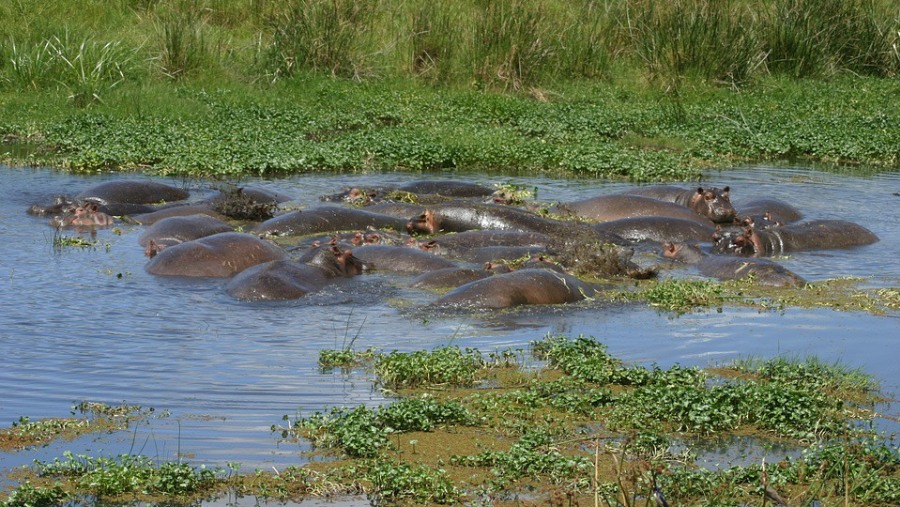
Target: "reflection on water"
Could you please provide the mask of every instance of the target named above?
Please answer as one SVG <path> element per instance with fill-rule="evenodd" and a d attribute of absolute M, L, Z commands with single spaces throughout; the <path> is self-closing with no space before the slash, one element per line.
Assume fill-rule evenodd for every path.
<path fill-rule="evenodd" d="M 245 470 L 301 464 L 303 445 L 281 443 L 269 429 L 287 415 L 305 415 L 337 405 L 386 403 L 365 372 L 321 374 L 316 365 L 319 349 L 343 347 L 358 335 L 353 347 L 411 351 L 452 343 L 488 351 L 523 347 L 547 333 L 586 334 L 605 342 L 612 354 L 632 362 L 707 366 L 749 356 L 817 356 L 825 361 L 840 361 L 874 374 L 887 391 L 896 393 L 900 378 L 894 355 L 883 352 L 897 349 L 898 315 L 883 317 L 826 310 L 785 310 L 784 314 L 732 308 L 677 317 L 635 307 L 594 308 L 582 306 L 529 310 L 485 318 L 470 316 L 428 316 L 409 309 L 435 298 L 432 294 L 405 288 L 408 278 L 367 275 L 302 301 L 276 304 L 244 304 L 225 295 L 222 281 L 160 279 L 145 274 L 143 251 L 136 243 L 140 228 L 128 225 L 97 232 L 100 248 L 54 250 L 47 220 L 24 214 L 30 204 L 69 194 L 118 175 L 81 176 L 40 169 L 0 168 L 6 202 L 0 210 L 0 358 L 0 425 L 7 426 L 20 417 L 68 416 L 71 404 L 81 400 L 137 404 L 168 414 L 111 435 L 96 435 L 26 453 L 0 455 L 0 469 L 60 456 L 64 449 L 104 456 L 136 451 L 166 460 L 180 453 L 196 463 L 224 466 L 227 461 L 240 462 Z M 860 222 L 881 237 L 880 243 L 855 249 L 794 254 L 784 264 L 810 281 L 845 276 L 863 277 L 870 286 L 898 286 L 900 264 L 895 261 L 900 241 L 900 221 L 897 210 L 900 175 L 895 173 L 864 177 L 841 176 L 801 169 L 755 168 L 707 175 L 710 183 L 731 186 L 735 201 L 769 197 L 787 200 L 803 210 L 809 219 L 837 218 Z M 413 174 L 295 177 L 282 180 L 244 181 L 293 195 L 300 204 L 315 204 L 318 197 L 350 184 L 396 184 L 416 178 Z M 543 200 L 568 200 L 621 190 L 626 184 L 596 181 L 511 178 L 471 175 L 466 178 L 489 185 L 508 182 L 538 187 Z M 190 187 L 203 187 L 202 181 L 175 181 Z"/>

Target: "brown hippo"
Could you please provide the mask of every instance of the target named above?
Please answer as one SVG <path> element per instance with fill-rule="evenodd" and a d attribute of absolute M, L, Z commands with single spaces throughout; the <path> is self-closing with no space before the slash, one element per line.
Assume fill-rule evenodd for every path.
<path fill-rule="evenodd" d="M 593 296 L 597 291 L 594 287 L 573 276 L 546 269 L 523 269 L 471 282 L 458 287 L 428 306 L 435 308 L 460 309 L 498 309 L 521 305 L 541 305 L 571 303 Z"/>
<path fill-rule="evenodd" d="M 681 205 L 691 209 L 698 214 L 707 218 L 715 223 L 732 223 L 736 215 L 736 212 L 730 201 L 730 188 L 727 186 L 721 189 L 717 188 L 707 188 L 699 187 L 695 190 L 663 185 L 636 188 L 622 193 L 629 195 L 638 195 Z"/>
<path fill-rule="evenodd" d="M 146 248 L 145 252 L 149 257 L 153 257 L 161 250 L 181 243 L 224 232 L 232 231 L 233 227 L 222 221 L 207 215 L 197 214 L 199 215 L 177 216 L 168 217 L 156 222 L 142 233 L 138 239 L 139 244 Z"/>
<path fill-rule="evenodd" d="M 363 264 L 353 256 L 351 250 L 342 250 L 334 246 L 320 247 L 307 264 L 286 259 L 271 261 L 253 266 L 237 274 L 226 286 L 226 293 L 238 299 L 248 301 L 279 301 L 296 299 L 320 290 L 331 280 L 338 277 L 349 277 L 361 274 L 363 270 Z"/>
<path fill-rule="evenodd" d="M 698 247 L 682 243 L 671 243 L 665 242 L 663 246 L 663 256 L 669 258 L 690 264 L 696 264 L 699 272 L 704 276 L 724 280 L 732 280 L 748 278 L 752 277 L 755 282 L 761 285 L 777 287 L 803 287 L 807 282 L 801 277 L 777 263 L 768 259 L 758 258 L 747 258 L 717 255 L 706 256 Z"/>
<path fill-rule="evenodd" d="M 71 214 L 81 204 L 64 195 L 57 195 L 51 204 L 42 205 L 36 203 L 31 206 L 27 211 L 28 214 L 41 216 L 48 215 L 58 215 Z"/>
<path fill-rule="evenodd" d="M 694 220 L 689 220 L 678 218 L 654 216 L 641 216 L 614 220 L 593 225 L 595 229 L 616 235 L 626 240 L 635 242 L 652 241 L 661 243 L 665 241 L 679 242 L 708 240 L 715 231 L 713 227 Z"/>
<path fill-rule="evenodd" d="M 795 224 L 762 230 L 751 227 L 733 228 L 717 231 L 713 237 L 714 243 L 713 250 L 717 253 L 726 253 L 757 257 L 780 255 L 789 252 L 816 249 L 833 249 L 867 245 L 878 241 L 878 237 L 866 228 L 851 222 L 840 220 L 818 220 Z"/>
<path fill-rule="evenodd" d="M 455 263 L 449 260 L 418 249 L 401 246 L 379 245 L 364 245 L 353 250 L 354 255 L 373 271 L 418 275 L 424 272 L 451 267 L 457 267 Z"/>
<path fill-rule="evenodd" d="M 677 218 L 694 221 L 702 224 L 712 226 L 712 221 L 684 206 L 674 203 L 637 195 L 614 194 L 594 197 L 578 201 L 563 203 L 550 208 L 551 213 L 602 222 L 634 217 L 659 216 Z"/>
<path fill-rule="evenodd" d="M 457 252 L 453 257 L 467 262 L 482 264 L 491 262 L 512 261 L 526 257 L 530 257 L 547 253 L 547 248 L 539 246 L 485 246 Z"/>
<path fill-rule="evenodd" d="M 254 234 L 279 236 L 286 235 L 304 235 L 327 232 L 349 231 L 370 228 L 381 228 L 402 231 L 406 228 L 406 220 L 359 209 L 330 206 L 318 206 L 277 216 L 261 223 L 253 229 Z"/>
<path fill-rule="evenodd" d="M 99 210 L 96 204 L 90 202 L 86 202 L 74 208 L 71 214 L 62 216 L 56 216 L 50 221 L 50 225 L 58 228 L 71 227 L 104 227 L 112 225 L 114 221 L 113 217 Z"/>
<path fill-rule="evenodd" d="M 234 232 L 225 232 L 178 244 L 164 250 L 150 260 L 145 268 L 149 274 L 165 276 L 207 277 L 228 278 L 251 266 L 265 262 L 284 259 L 287 255 L 281 248 L 250 234 Z"/>

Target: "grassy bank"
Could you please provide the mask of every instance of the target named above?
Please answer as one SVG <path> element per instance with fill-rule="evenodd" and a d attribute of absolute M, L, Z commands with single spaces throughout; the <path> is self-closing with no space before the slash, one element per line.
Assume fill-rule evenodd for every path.
<path fill-rule="evenodd" d="M 0 6 L 0 137 L 19 146 L 0 150 L 6 162 L 56 165 L 73 170 L 138 169 L 181 174 L 219 175 L 335 171 L 439 169 L 577 173 L 645 180 L 694 178 L 702 168 L 758 159 L 791 159 L 897 168 L 900 139 L 898 93 L 900 11 L 891 1 L 781 0 L 774 2 L 681 0 L 677 2 L 466 1 L 443 5 L 418 0 L 361 3 L 344 0 L 294 0 L 289 2 L 198 0 L 142 0 L 51 2 L 20 0 Z"/>

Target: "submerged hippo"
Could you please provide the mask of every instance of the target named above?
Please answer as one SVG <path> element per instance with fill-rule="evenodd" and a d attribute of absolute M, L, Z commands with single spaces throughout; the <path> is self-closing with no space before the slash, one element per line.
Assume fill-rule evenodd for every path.
<path fill-rule="evenodd" d="M 459 309 L 497 309 L 523 305 L 541 305 L 571 303 L 593 296 L 597 291 L 594 287 L 573 276 L 547 269 L 524 269 L 496 275 L 462 285 L 429 305 L 434 308 Z"/>
<path fill-rule="evenodd" d="M 667 241 L 673 242 L 700 241 L 708 240 L 715 231 L 713 227 L 694 220 L 689 220 L 678 218 L 654 216 L 641 216 L 614 220 L 593 225 L 595 229 L 616 235 L 626 240 L 635 242 L 648 241 L 653 241 L 661 243 Z"/>
<path fill-rule="evenodd" d="M 94 186 L 76 195 L 76 199 L 93 201 L 99 205 L 115 204 L 156 204 L 187 199 L 189 193 L 182 189 L 159 182 L 148 180 L 112 180 Z"/>
<path fill-rule="evenodd" d="M 189 241 L 224 232 L 232 231 L 233 227 L 222 221 L 207 215 L 174 216 L 165 218 L 156 222 L 142 233 L 138 239 L 139 244 L 145 247 L 147 255 L 152 257 L 165 248 Z"/>
<path fill-rule="evenodd" d="M 487 230 L 474 230 L 465 232 L 442 235 L 430 239 L 420 247 L 441 255 L 460 257 L 474 249 L 488 247 L 537 247 L 546 248 L 554 243 L 550 236 L 540 233 L 530 232 Z"/>
<path fill-rule="evenodd" d="M 290 212 L 264 221 L 253 229 L 254 234 L 279 236 L 288 235 L 305 235 L 318 233 L 356 230 L 370 228 L 379 228 L 403 231 L 406 226 L 406 220 L 359 209 L 330 206 L 319 206 L 302 210 Z"/>
<path fill-rule="evenodd" d="M 271 261 L 253 266 L 237 274 L 226 286 L 226 293 L 238 299 L 248 301 L 279 301 L 296 299 L 320 290 L 334 278 L 356 276 L 363 272 L 363 264 L 352 255 L 352 251 L 331 246 L 319 248 L 306 264 L 286 259 Z"/>
<path fill-rule="evenodd" d="M 154 257 L 145 267 L 146 271 L 151 274 L 164 276 L 209 277 L 226 278 L 234 275 L 253 265 L 286 258 L 287 254 L 280 248 L 269 242 L 249 234 L 234 232 L 225 232 L 178 244 L 167 248 Z"/>
<path fill-rule="evenodd" d="M 780 255 L 788 252 L 817 249 L 831 249 L 846 248 L 870 244 L 878 241 L 878 237 L 866 228 L 851 222 L 840 220 L 818 220 L 762 230 L 752 227 L 734 228 L 715 232 L 714 237 L 714 244 L 713 248 L 716 253 L 726 253 L 757 257 Z"/>
<path fill-rule="evenodd" d="M 97 204 L 86 202 L 77 206 L 73 209 L 71 214 L 60 216 L 56 216 L 50 221 L 50 225 L 58 228 L 73 227 L 104 227 L 112 225 L 114 221 L 113 217 L 99 210 Z"/>
<path fill-rule="evenodd" d="M 802 214 L 798 209 L 786 202 L 777 199 L 765 198 L 747 202 L 739 207 L 740 211 L 735 221 L 740 224 L 745 225 L 751 225 L 758 229 L 765 229 L 779 226 L 798 221 L 802 218 Z"/>
<path fill-rule="evenodd" d="M 589 220 L 602 222 L 634 217 L 661 216 L 691 220 L 706 225 L 712 225 L 712 221 L 705 217 L 684 206 L 674 203 L 637 195 L 612 194 L 594 197 L 578 201 L 563 203 L 551 208 L 551 212 L 563 216 L 571 216 Z"/>
<path fill-rule="evenodd" d="M 704 276 L 721 280 L 730 280 L 743 279 L 752 277 L 755 282 L 761 285 L 777 287 L 802 287 L 807 283 L 803 278 L 777 263 L 768 259 L 760 258 L 750 258 L 716 255 L 707 256 L 697 247 L 682 243 L 667 243 L 663 244 L 663 256 L 669 258 L 690 264 L 696 264 L 699 272 Z"/>
<path fill-rule="evenodd" d="M 412 219 L 407 225 L 407 230 L 412 234 L 416 233 L 433 234 L 441 232 L 464 232 L 478 229 L 485 230 L 508 231 L 543 234 L 557 240 L 577 238 L 580 242 L 597 241 L 612 243 L 619 243 L 622 239 L 591 229 L 588 225 L 545 218 L 531 212 L 503 205 L 471 203 L 448 203 L 430 207 L 422 214 Z"/>
<path fill-rule="evenodd" d="M 366 245 L 353 249 L 354 256 L 358 258 L 370 269 L 376 271 L 418 275 L 424 272 L 452 267 L 456 267 L 455 263 L 447 259 L 418 249 L 401 246 L 379 245 Z"/>
<path fill-rule="evenodd" d="M 475 269 L 459 267 L 449 267 L 423 273 L 415 278 L 410 283 L 410 287 L 416 288 L 427 289 L 455 288 L 470 282 L 486 278 L 494 274 L 494 271 L 487 269 Z"/>
<path fill-rule="evenodd" d="M 662 185 L 637 188 L 622 193 L 629 195 L 637 195 L 677 204 L 689 208 L 698 214 L 707 218 L 715 223 L 732 223 L 736 215 L 736 212 L 730 201 L 730 188 L 727 186 L 721 189 L 712 187 L 708 188 L 700 187 L 696 189 L 684 189 L 679 187 Z"/>
<path fill-rule="evenodd" d="M 159 221 L 166 218 L 180 216 L 203 215 L 209 216 L 217 219 L 223 221 L 227 220 L 227 217 L 215 211 L 209 204 L 203 203 L 187 204 L 167 207 L 147 213 L 135 215 L 131 217 L 133 221 L 141 225 L 150 226 Z"/>

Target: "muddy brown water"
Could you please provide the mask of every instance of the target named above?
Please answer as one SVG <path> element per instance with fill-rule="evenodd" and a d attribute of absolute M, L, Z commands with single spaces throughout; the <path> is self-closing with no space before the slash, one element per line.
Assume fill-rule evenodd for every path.
<path fill-rule="evenodd" d="M 163 460 L 181 459 L 214 467 L 239 462 L 243 471 L 304 464 L 306 444 L 281 442 L 270 426 L 286 424 L 281 417 L 306 415 L 335 406 L 388 403 L 365 372 L 321 374 L 316 365 L 320 349 L 344 347 L 355 337 L 354 348 L 411 351 L 451 344 L 483 350 L 523 349 L 547 333 L 592 336 L 607 344 L 612 355 L 639 364 L 711 366 L 746 357 L 810 356 L 864 370 L 874 376 L 890 395 L 899 392 L 900 316 L 790 308 L 780 313 L 728 308 L 678 316 L 642 306 L 578 305 L 511 312 L 484 317 L 471 315 L 435 316 L 414 311 L 436 295 L 406 288 L 409 278 L 367 274 L 295 303 L 251 304 L 234 301 L 222 289 L 224 281 L 156 278 L 145 273 L 143 250 L 137 243 L 140 226 L 119 225 L 118 230 L 99 230 L 97 248 L 53 248 L 53 230 L 45 219 L 26 215 L 27 207 L 60 194 L 73 194 L 101 181 L 124 177 L 118 174 L 74 175 L 46 169 L 0 167 L 0 186 L 5 199 L 0 218 L 0 426 L 7 427 L 24 415 L 33 419 L 70 416 L 70 406 L 82 400 L 132 404 L 155 408 L 155 416 L 127 431 L 86 437 L 17 453 L 0 453 L 0 470 L 61 456 L 64 449 L 100 457 L 136 452 Z M 900 196 L 900 172 L 851 177 L 806 168 L 755 166 L 707 174 L 705 184 L 730 185 L 735 202 L 767 197 L 790 201 L 810 219 L 846 219 L 865 225 L 882 239 L 877 244 L 852 249 L 796 253 L 782 263 L 810 281 L 852 276 L 872 287 L 900 287 Z M 632 185 L 598 180 L 498 177 L 482 174 L 306 175 L 276 180 L 246 179 L 242 182 L 291 194 L 299 204 L 318 204 L 318 196 L 336 192 L 348 184 L 396 184 L 416 179 L 461 178 L 485 184 L 509 183 L 538 188 L 539 200 L 571 200 L 618 191 Z M 202 193 L 209 184 L 194 180 L 164 180 Z M 896 433 L 898 425 L 879 418 L 878 426 Z M 897 403 L 881 407 L 896 417 Z"/>

